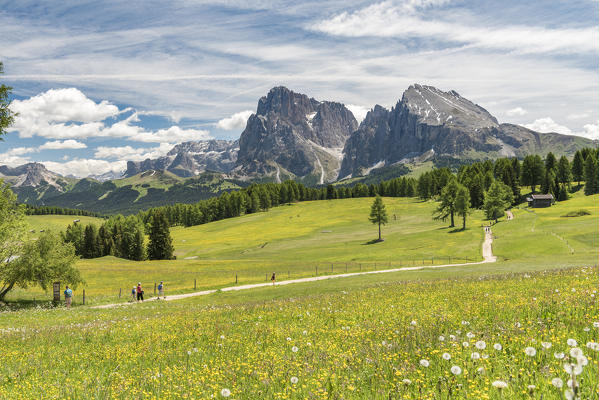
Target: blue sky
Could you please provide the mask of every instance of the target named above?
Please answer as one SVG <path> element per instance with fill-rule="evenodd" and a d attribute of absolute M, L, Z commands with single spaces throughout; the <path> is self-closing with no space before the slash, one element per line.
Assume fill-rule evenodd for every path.
<path fill-rule="evenodd" d="M 351 106 L 359 120 L 376 103 L 389 107 L 395 104 L 409 85 L 416 82 L 454 90 L 486 108 L 502 122 L 519 123 L 540 131 L 553 131 L 599 138 L 599 1 L 456 1 L 446 0 L 348 1 L 225 0 L 203 1 L 183 0 L 161 1 L 0 1 L 0 58 L 6 69 L 1 81 L 14 87 L 13 108 L 22 115 L 0 146 L 0 164 L 18 165 L 30 161 L 42 161 L 55 172 L 80 176 L 123 170 L 126 161 L 161 156 L 179 141 L 238 137 L 258 100 L 273 86 L 282 85 L 322 100 L 336 100 Z"/>

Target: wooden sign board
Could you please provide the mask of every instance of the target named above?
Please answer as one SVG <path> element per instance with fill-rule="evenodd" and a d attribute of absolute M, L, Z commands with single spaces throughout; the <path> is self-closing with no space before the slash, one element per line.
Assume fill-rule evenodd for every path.
<path fill-rule="evenodd" d="M 60 282 L 54 282 L 53 285 L 53 301 L 56 302 L 60 302 Z"/>

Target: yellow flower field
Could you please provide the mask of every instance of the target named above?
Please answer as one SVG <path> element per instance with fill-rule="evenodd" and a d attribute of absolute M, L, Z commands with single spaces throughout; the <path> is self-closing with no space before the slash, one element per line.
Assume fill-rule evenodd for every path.
<path fill-rule="evenodd" d="M 242 294 L 222 294 L 176 302 L 155 302 L 107 310 L 85 308 L 24 311 L 0 314 L 0 398 L 143 399 L 201 399 L 206 398 L 271 399 L 426 399 L 575 398 L 590 399 L 599 395 L 599 311 L 596 304 L 597 268 L 580 268 L 559 271 L 420 282 L 377 282 L 366 288 L 352 280 L 312 284 L 310 294 L 300 285 Z"/>

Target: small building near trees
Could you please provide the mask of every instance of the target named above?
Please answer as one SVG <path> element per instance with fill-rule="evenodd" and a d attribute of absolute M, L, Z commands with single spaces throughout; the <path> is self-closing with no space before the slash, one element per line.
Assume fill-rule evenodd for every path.
<path fill-rule="evenodd" d="M 537 208 L 550 207 L 554 202 L 554 196 L 551 194 L 533 194 L 527 198 L 528 206 L 532 208 Z"/>

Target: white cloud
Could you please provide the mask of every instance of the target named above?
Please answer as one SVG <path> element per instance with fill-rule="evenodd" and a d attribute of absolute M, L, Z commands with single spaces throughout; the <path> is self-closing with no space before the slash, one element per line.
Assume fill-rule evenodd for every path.
<path fill-rule="evenodd" d="M 547 117 L 536 120 L 530 124 L 523 125 L 527 128 L 540 132 L 554 132 L 569 135 L 573 135 L 585 137 L 590 139 L 599 140 L 599 121 L 595 124 L 584 124 L 582 131 L 575 131 L 565 126 L 556 123 L 552 118 Z"/>
<path fill-rule="evenodd" d="M 245 110 L 247 111 L 242 111 L 234 114 L 230 117 L 219 120 L 216 125 L 219 129 L 228 130 L 241 130 L 245 128 L 247 123 L 248 118 L 254 113 L 250 110 Z"/>
<path fill-rule="evenodd" d="M 72 175 L 78 177 L 86 177 L 90 175 L 98 175 L 110 172 L 120 172 L 126 170 L 126 161 L 110 161 L 95 159 L 75 159 L 64 163 L 49 161 L 42 161 L 48 170 L 52 171 L 64 176 Z"/>
<path fill-rule="evenodd" d="M 507 111 L 506 114 L 508 116 L 523 116 L 527 114 L 529 112 L 521 107 L 517 107 Z"/>
<path fill-rule="evenodd" d="M 351 104 L 346 104 L 346 108 L 350 110 L 358 122 L 359 123 L 363 122 L 362 121 L 365 117 L 369 110 L 369 108 L 363 106 Z"/>
<path fill-rule="evenodd" d="M 97 148 L 94 157 L 102 159 L 118 159 L 136 161 L 142 161 L 149 158 L 154 159 L 166 155 L 171 150 L 174 145 L 167 143 L 161 143 L 158 147 L 150 148 L 134 148 L 130 146 L 110 147 L 101 146 Z"/>
<path fill-rule="evenodd" d="M 139 113 L 135 112 L 123 120 L 108 125 L 103 121 L 108 117 L 115 117 L 125 112 L 133 111 L 129 108 L 121 110 L 105 101 L 97 103 L 88 98 L 77 88 L 50 90 L 28 99 L 11 103 L 11 110 L 20 113 L 10 131 L 18 131 L 21 138 L 29 138 L 36 136 L 52 139 L 70 139 L 63 142 L 56 141 L 46 143 L 41 149 L 59 148 L 80 149 L 84 144 L 72 139 L 84 139 L 94 137 L 106 137 L 119 138 L 142 142 L 168 143 L 207 139 L 211 137 L 209 131 L 193 129 L 185 129 L 175 126 L 155 131 L 148 130 L 143 127 L 133 124 L 140 122 Z M 146 112 L 142 114 L 156 114 Z"/>
<path fill-rule="evenodd" d="M 549 117 L 545 117 L 536 120 L 529 124 L 523 125 L 527 128 L 538 132 L 547 133 L 553 132 L 568 135 L 574 135 L 571 129 L 565 126 L 556 123 L 553 119 Z"/>
<path fill-rule="evenodd" d="M 82 149 L 87 148 L 86 144 L 75 140 L 71 140 L 59 141 L 55 141 L 47 142 L 37 148 L 40 150 L 49 149 Z"/>
<path fill-rule="evenodd" d="M 12 156 L 18 156 L 35 152 L 37 151 L 37 149 L 32 147 L 17 147 L 9 150 L 5 153 L 4 154 Z"/>
<path fill-rule="evenodd" d="M 581 135 L 591 139 L 598 140 L 599 140 L 599 119 L 596 124 L 585 124 L 583 127 L 583 131 Z"/>
<path fill-rule="evenodd" d="M 587 112 L 582 112 L 580 113 L 574 113 L 567 115 L 566 119 L 575 120 L 587 118 L 591 115 Z"/>
<path fill-rule="evenodd" d="M 422 15 L 392 1 L 385 1 L 361 9 L 351 13 L 343 12 L 329 19 L 323 20 L 313 25 L 312 29 L 333 35 L 352 37 L 391 37 L 410 38 L 415 37 L 428 38 L 446 42 L 454 42 L 487 49 L 506 50 L 535 54 L 550 53 L 599 53 L 599 29 L 595 27 L 587 28 L 561 28 L 551 29 L 533 26 L 511 25 L 485 26 L 435 19 Z"/>

